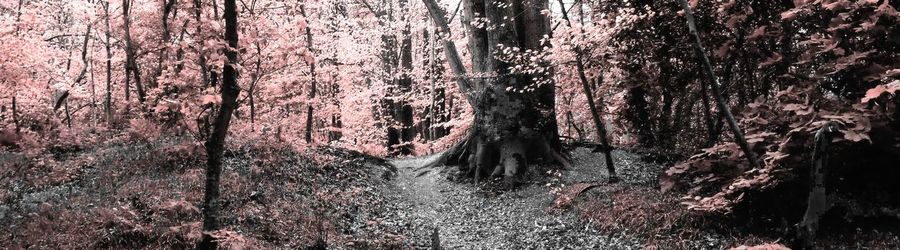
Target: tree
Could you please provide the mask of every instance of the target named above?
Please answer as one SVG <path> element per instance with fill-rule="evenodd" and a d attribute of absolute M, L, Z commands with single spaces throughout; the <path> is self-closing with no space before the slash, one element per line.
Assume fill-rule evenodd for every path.
<path fill-rule="evenodd" d="M 123 8 L 124 30 L 126 49 L 125 83 L 126 93 L 126 101 L 129 101 L 130 94 L 129 87 L 130 89 L 129 81 L 131 76 L 133 76 L 138 96 L 138 99 L 140 103 L 144 102 L 146 95 L 145 90 L 141 81 L 141 74 L 136 59 L 136 54 L 131 35 L 131 21 L 129 15 L 132 0 L 123 0 L 122 10 Z"/>
<path fill-rule="evenodd" d="M 311 78 L 307 101 L 307 113 L 306 120 L 305 139 L 306 143 L 312 143 L 313 117 L 314 108 L 313 105 L 313 101 L 316 97 L 317 92 L 316 65 L 314 60 L 308 61 L 310 80 Z M 308 49 L 312 50 L 313 46 L 313 38 L 311 30 L 311 27 L 307 26 L 305 28 L 306 41 Z M 308 18 L 304 5 L 301 5 L 300 8 L 301 14 L 305 20 Z"/>
<path fill-rule="evenodd" d="M 465 0 L 465 18 L 472 20 L 483 17 L 486 21 L 483 25 L 467 25 L 469 37 L 469 48 L 472 59 L 473 74 L 468 76 L 452 40 L 444 40 L 444 51 L 457 78 L 459 87 L 476 113 L 467 137 L 437 158 L 433 164 L 459 165 L 462 172 L 479 180 L 489 176 L 504 176 L 506 184 L 513 184 L 529 163 L 539 159 L 568 165 L 568 160 L 562 155 L 555 117 L 555 88 L 551 77 L 552 73 L 542 55 L 543 42 L 549 31 L 549 19 L 541 12 L 547 9 L 547 1 L 531 1 L 511 0 L 499 1 Z M 432 18 L 441 28 L 442 35 L 448 35 L 450 30 L 444 12 L 434 0 L 423 0 Z"/>
<path fill-rule="evenodd" d="M 715 74 L 712 64 L 706 55 L 703 45 L 698 33 L 692 11 L 690 5 L 687 0 L 680 0 L 681 5 L 685 13 L 686 21 L 690 34 L 693 39 L 693 44 L 695 52 L 702 63 L 706 79 L 712 92 L 718 108 L 722 112 L 728 123 L 734 135 L 735 141 L 740 147 L 752 167 L 759 168 L 759 162 L 756 155 L 752 150 L 736 120 L 729 109 L 721 94 L 719 81 Z"/>
<path fill-rule="evenodd" d="M 605 161 L 610 181 L 616 181 L 618 178 L 616 174 L 614 165 L 611 154 L 612 148 L 609 141 L 605 125 L 602 122 L 594 102 L 594 96 L 587 78 L 585 72 L 584 57 L 582 48 L 574 47 L 576 66 L 578 77 L 582 87 L 583 92 L 586 97 L 590 113 L 597 132 L 597 136 L 601 143 L 600 150 L 604 153 Z M 567 26 L 572 27 L 571 21 L 568 16 L 563 0 L 558 0 L 564 20 L 566 21 Z M 580 30 L 582 38 L 584 37 L 583 30 Z M 571 113 L 566 114 L 571 118 Z"/>
<path fill-rule="evenodd" d="M 216 247 L 209 232 L 219 229 L 217 224 L 219 205 L 219 187 L 225 139 L 227 134 L 233 112 L 237 109 L 237 99 L 240 89 L 237 83 L 238 74 L 234 66 L 239 63 L 237 58 L 238 48 L 237 9 L 235 0 L 225 0 L 224 5 L 225 31 L 225 37 L 228 46 L 225 51 L 227 59 L 223 67 L 221 93 L 222 104 L 215 122 L 212 134 L 205 144 L 207 153 L 207 163 L 205 193 L 202 207 L 203 211 L 203 224 L 204 236 L 199 248 L 211 249 Z"/>

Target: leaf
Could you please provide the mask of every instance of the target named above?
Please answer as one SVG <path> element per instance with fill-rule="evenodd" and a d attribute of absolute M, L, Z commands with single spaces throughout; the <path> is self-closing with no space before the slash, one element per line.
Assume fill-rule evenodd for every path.
<path fill-rule="evenodd" d="M 849 4 L 847 1 L 843 0 L 839 0 L 832 3 L 827 4 L 823 4 L 823 7 L 826 9 L 833 11 L 837 11 L 842 10 L 847 7 L 848 3 Z"/>
<path fill-rule="evenodd" d="M 798 8 L 794 8 L 794 9 L 789 10 L 781 13 L 780 15 L 782 20 L 785 21 L 790 21 L 795 19 L 800 15 L 803 10 L 803 9 Z"/>
<path fill-rule="evenodd" d="M 873 99 L 875 99 L 881 96 L 886 93 L 890 95 L 894 95 L 900 88 L 900 80 L 895 80 L 888 84 L 879 85 L 871 89 L 867 90 L 865 95 L 862 99 L 861 103 L 867 103 Z"/>
<path fill-rule="evenodd" d="M 204 95 L 200 97 L 201 104 L 205 104 L 203 105 L 210 104 L 220 104 L 222 100 L 221 97 L 222 96 L 209 94 L 208 95 Z"/>
<path fill-rule="evenodd" d="M 762 68 L 773 65 L 781 61 L 783 57 L 779 53 L 775 52 L 777 53 L 773 53 L 773 56 L 769 58 L 765 61 L 760 64 L 759 67 Z"/>
<path fill-rule="evenodd" d="M 749 40 L 756 40 L 759 38 L 760 38 L 766 34 L 766 27 L 768 26 L 762 26 L 757 28 L 746 38 Z"/>
<path fill-rule="evenodd" d="M 870 138 L 865 134 L 859 133 L 855 131 L 851 130 L 843 130 L 843 137 L 848 140 L 854 142 L 859 142 L 863 140 L 871 141 L 870 140 Z"/>
<path fill-rule="evenodd" d="M 732 43 L 733 42 L 729 41 L 717 49 L 715 55 L 718 58 L 726 58 L 726 57 L 731 49 Z"/>

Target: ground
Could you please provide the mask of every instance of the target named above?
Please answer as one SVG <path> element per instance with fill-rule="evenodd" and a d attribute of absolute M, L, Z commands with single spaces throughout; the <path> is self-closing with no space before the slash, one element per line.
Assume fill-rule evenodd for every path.
<path fill-rule="evenodd" d="M 386 160 L 347 150 L 326 148 L 296 150 L 252 141 L 231 142 L 225 158 L 222 192 L 226 203 L 222 223 L 226 227 L 217 233 L 224 245 L 233 248 L 292 249 L 325 246 L 330 249 L 427 249 L 437 245 L 447 249 L 720 249 L 746 244 L 760 244 L 780 241 L 778 237 L 758 237 L 729 229 L 686 210 L 674 195 L 658 192 L 658 174 L 664 169 L 662 165 L 645 161 L 644 154 L 617 149 L 613 154 L 622 182 L 608 183 L 602 156 L 580 147 L 572 151 L 572 166 L 567 169 L 551 166 L 533 166 L 528 174 L 531 181 L 512 189 L 501 188 L 490 182 L 474 184 L 462 179 L 456 180 L 452 168 L 420 168 L 434 156 Z M 15 152 L 0 153 L 4 163 L 0 177 L 0 225 L 0 247 L 81 249 L 86 248 L 183 248 L 192 246 L 199 238 L 200 212 L 197 208 L 202 196 L 204 158 L 201 144 L 185 139 L 169 138 L 148 142 L 115 142 L 88 148 L 58 148 L 44 155 L 30 156 Z M 888 248 L 900 245 L 896 234 L 882 233 L 869 240 Z M 836 248 L 857 248 L 861 242 L 844 242 Z"/>

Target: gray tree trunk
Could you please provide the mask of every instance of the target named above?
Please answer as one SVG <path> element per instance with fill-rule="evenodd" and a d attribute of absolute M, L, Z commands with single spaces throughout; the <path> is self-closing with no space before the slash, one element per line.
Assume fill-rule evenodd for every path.
<path fill-rule="evenodd" d="M 472 57 L 473 75 L 467 75 L 452 40 L 444 40 L 445 53 L 456 75 L 461 90 L 475 111 L 475 118 L 467 138 L 443 154 L 435 163 L 443 163 L 460 166 L 461 171 L 477 180 L 492 176 L 503 176 L 507 184 L 514 184 L 529 163 L 539 159 L 568 165 L 568 160 L 562 155 L 558 135 L 555 110 L 555 88 L 550 70 L 535 75 L 509 70 L 516 64 L 493 57 L 501 52 L 500 46 L 517 48 L 521 51 L 542 49 L 541 39 L 549 32 L 549 19 L 540 13 L 547 8 L 547 2 L 542 1 L 532 2 L 517 0 L 496 1 L 464 0 L 465 15 L 462 19 L 471 20 L 477 17 L 484 17 L 492 23 L 489 33 L 486 28 L 467 25 L 469 36 L 469 46 Z M 441 29 L 442 35 L 449 34 L 449 29 L 444 12 L 434 0 L 423 0 L 431 16 Z M 541 62 L 541 66 L 550 66 L 545 62 Z"/>

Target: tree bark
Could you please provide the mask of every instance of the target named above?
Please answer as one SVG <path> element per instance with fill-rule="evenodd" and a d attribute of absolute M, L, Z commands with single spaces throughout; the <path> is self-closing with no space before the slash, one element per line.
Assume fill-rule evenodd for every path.
<path fill-rule="evenodd" d="M 413 109 L 406 99 L 407 93 L 411 90 L 412 82 L 411 74 L 413 69 L 412 64 L 412 42 L 410 29 L 410 25 L 408 21 L 402 31 L 402 38 L 400 44 L 400 56 L 399 60 L 400 66 L 400 78 L 395 80 L 393 86 L 395 100 L 391 100 L 392 118 L 392 123 L 398 127 L 389 126 L 395 131 L 398 140 L 393 144 L 388 145 L 396 154 L 405 155 L 412 154 L 414 150 L 412 143 L 416 133 L 413 122 Z M 399 8 L 404 9 L 407 7 L 407 0 L 399 0 Z M 402 12 L 404 17 L 402 21 L 407 21 L 408 17 L 409 12 Z"/>
<path fill-rule="evenodd" d="M 109 13 L 109 1 L 105 1 L 103 4 L 104 12 L 105 16 L 104 21 L 106 27 L 105 34 L 106 67 L 106 92 L 104 104 L 106 118 L 107 122 L 111 122 L 112 118 L 112 74 L 112 65 L 111 61 L 112 57 L 111 48 L 111 33 L 109 21 L 110 16 Z"/>
<path fill-rule="evenodd" d="M 175 9 L 176 0 L 163 0 L 161 23 L 162 27 L 162 36 L 158 44 L 158 48 L 160 52 L 157 62 L 157 66 L 155 76 L 149 82 L 148 88 L 157 88 L 159 79 L 162 75 L 163 71 L 163 64 L 168 56 L 168 52 L 167 43 L 169 43 L 172 37 L 169 25 L 169 16 Z"/>
<path fill-rule="evenodd" d="M 747 159 L 754 168 L 759 168 L 759 163 L 755 154 L 750 148 L 741 129 L 738 125 L 736 120 L 732 114 L 726 103 L 723 99 L 719 88 L 720 84 L 715 74 L 711 63 L 709 59 L 706 55 L 699 35 L 696 26 L 692 11 L 687 0 L 679 0 L 685 13 L 686 20 L 690 35 L 695 39 L 693 45 L 696 53 L 702 62 L 706 76 L 716 101 L 718 107 L 720 111 L 725 117 L 734 135 L 735 140 L 742 150 Z"/>
<path fill-rule="evenodd" d="M 199 36 L 197 43 L 198 49 L 199 61 L 201 77 L 201 81 L 203 84 L 203 86 L 210 86 L 209 77 L 209 71 L 207 63 L 207 59 L 204 52 L 204 42 L 205 40 L 201 29 L 202 17 L 202 0 L 194 0 L 194 15 L 197 26 L 195 32 L 195 36 Z"/>
<path fill-rule="evenodd" d="M 12 99 L 12 116 L 16 135 L 19 135 L 21 131 L 20 126 L 18 119 L 17 102 L 16 92 L 14 92 Z"/>
<path fill-rule="evenodd" d="M 710 107 L 708 92 L 707 84 L 705 79 L 701 79 L 700 82 L 702 103 L 703 107 L 703 116 L 706 127 L 707 133 L 707 141 L 705 147 L 710 147 L 714 145 L 718 138 L 718 134 L 715 128 L 715 125 L 712 118 Z"/>
<path fill-rule="evenodd" d="M 833 123 L 828 123 L 819 130 L 815 135 L 815 143 L 810 171 L 809 194 L 807 208 L 802 220 L 796 227 L 799 244 L 799 248 L 804 249 L 813 249 L 820 218 L 831 207 L 827 200 L 827 195 L 825 185 L 825 181 L 827 174 L 828 155 L 827 154 L 829 146 L 833 136 L 837 131 L 837 126 Z"/>
<path fill-rule="evenodd" d="M 585 94 L 594 125 L 595 125 L 597 136 L 601 143 L 601 147 L 600 151 L 604 153 L 605 162 L 610 181 L 616 181 L 618 178 L 615 169 L 611 154 L 612 148 L 609 142 L 608 135 L 605 125 L 603 124 L 594 102 L 594 97 L 588 80 L 585 74 L 585 67 L 583 59 L 583 53 L 580 47 L 574 47 L 574 52 L 576 55 L 576 65 L 577 71 L 584 95 Z M 561 10 L 562 15 L 568 26 L 571 28 L 571 21 L 568 16 L 563 0 L 558 0 Z M 603 83 L 598 80 L 598 85 Z M 583 30 L 580 30 L 583 37 Z"/>
<path fill-rule="evenodd" d="M 142 105 L 145 100 L 146 94 L 143 85 L 141 81 L 140 70 L 136 60 L 136 54 L 132 39 L 131 37 L 130 28 L 131 23 L 129 15 L 130 11 L 130 0 L 123 0 L 123 7 L 124 30 L 126 46 L 126 77 L 125 75 L 127 89 L 129 85 L 128 82 L 130 77 L 133 76 L 135 86 L 138 94 L 138 100 Z M 126 90 L 126 98 L 127 100 L 129 91 Z"/>
<path fill-rule="evenodd" d="M 203 203 L 203 239 L 198 248 L 203 249 L 214 249 L 216 245 L 210 233 L 218 229 L 218 215 L 221 204 L 219 200 L 219 186 L 222 167 L 222 160 L 226 137 L 233 112 L 237 109 L 237 100 L 240 90 L 237 81 L 237 73 L 234 65 L 239 63 L 237 59 L 238 47 L 237 8 L 235 0 L 225 0 L 224 8 L 225 28 L 225 39 L 228 45 L 225 53 L 227 60 L 223 68 L 223 83 L 221 87 L 222 104 L 215 122 L 213 133 L 205 144 L 208 159 L 207 163 L 205 193 Z"/>
<path fill-rule="evenodd" d="M 79 74 L 71 84 L 70 87 L 73 87 L 77 84 L 84 80 L 86 76 L 88 67 L 87 52 L 88 44 L 91 30 L 92 26 L 89 24 L 84 35 L 81 54 L 81 59 L 83 63 L 82 69 Z M 59 109 L 61 105 L 65 104 L 65 110 L 68 123 L 68 127 L 71 127 L 71 123 L 69 111 L 68 106 L 68 98 L 70 94 L 69 90 L 65 90 L 56 100 L 54 106 L 54 111 Z M 67 70 L 69 70 L 71 63 L 71 59 L 67 61 Z"/>
<path fill-rule="evenodd" d="M 18 120 L 17 99 L 17 89 L 14 89 L 13 93 L 12 102 L 12 117 L 14 125 L 15 133 L 17 135 L 19 135 L 21 130 L 20 125 Z M 24 4 L 24 0 L 19 0 L 17 6 L 16 18 L 16 22 L 15 35 L 18 36 L 20 28 L 18 24 L 21 16 L 21 9 Z"/>
<path fill-rule="evenodd" d="M 474 122 L 466 139 L 451 148 L 431 164 L 459 165 L 462 173 L 478 180 L 488 177 L 503 176 L 508 185 L 515 184 L 519 175 L 526 169 L 527 163 L 541 159 L 568 165 L 568 160 L 562 155 L 555 117 L 555 87 L 551 81 L 550 72 L 533 74 L 511 71 L 512 62 L 507 62 L 493 56 L 502 52 L 500 47 L 514 47 L 521 50 L 540 50 L 543 46 L 540 41 L 549 31 L 549 20 L 540 11 L 547 9 L 547 1 L 527 2 L 517 0 L 492 2 L 476 0 L 466 0 L 465 5 L 468 20 L 483 14 L 493 25 L 489 33 L 482 27 L 468 26 L 474 71 L 479 79 L 471 84 L 452 41 L 444 40 L 445 52 L 456 75 L 460 88 L 475 111 Z M 445 13 L 434 0 L 423 0 L 431 16 L 441 29 L 443 34 L 449 34 Z M 545 62 L 540 62 L 541 66 L 550 66 Z M 492 55 L 483 58 L 478 55 Z M 526 86 L 531 89 L 523 92 Z"/>
<path fill-rule="evenodd" d="M 314 107 L 313 103 L 317 93 L 317 86 L 316 67 L 315 60 L 309 64 L 309 70 L 311 79 L 310 84 L 310 91 L 308 92 L 307 105 L 307 112 L 305 134 L 305 139 L 306 143 L 312 143 L 313 118 Z M 307 24 L 306 31 L 305 29 L 306 35 L 307 49 L 309 53 L 313 53 L 314 46 L 312 33 L 310 28 Z M 300 9 L 302 15 L 305 19 L 308 17 L 304 7 L 302 4 Z"/>

